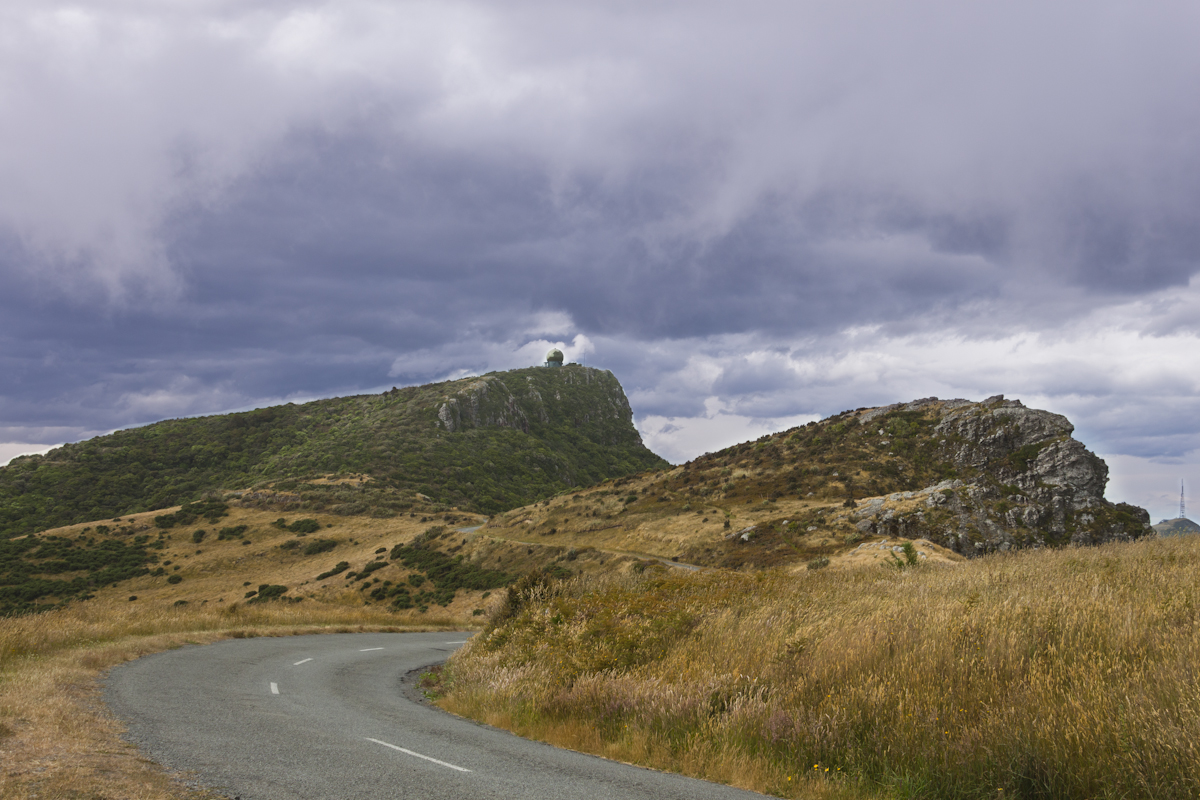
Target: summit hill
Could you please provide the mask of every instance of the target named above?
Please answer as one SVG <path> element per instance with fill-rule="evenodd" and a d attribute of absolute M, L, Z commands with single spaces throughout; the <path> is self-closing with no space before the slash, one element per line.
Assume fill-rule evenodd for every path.
<path fill-rule="evenodd" d="M 417 505 L 491 513 L 527 504 L 562 490 L 667 465 L 641 443 L 624 391 L 611 372 L 573 364 L 558 368 L 528 368 L 368 395 L 328 399 L 207 417 L 168 420 L 56 448 L 45 455 L 21 457 L 0 470 L 0 539 L 61 526 L 171 507 L 220 489 L 290 491 L 296 510 L 388 517 Z M 355 486 L 327 479 L 350 473 L 361 478 Z"/>
<path fill-rule="evenodd" d="M 1170 520 L 1163 520 L 1153 526 L 1154 530 L 1161 536 L 1170 536 L 1187 535 L 1200 533 L 1200 525 L 1185 517 L 1181 517 Z"/>

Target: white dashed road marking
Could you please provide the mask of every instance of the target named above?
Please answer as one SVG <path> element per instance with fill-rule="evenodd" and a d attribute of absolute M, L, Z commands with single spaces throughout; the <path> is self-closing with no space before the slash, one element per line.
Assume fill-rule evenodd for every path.
<path fill-rule="evenodd" d="M 294 663 L 293 666 L 298 666 L 304 664 L 313 660 L 314 659 L 310 657 Z"/>
<path fill-rule="evenodd" d="M 280 693 L 277 683 L 271 681 L 270 686 L 270 690 L 273 695 L 279 695 Z"/>
<path fill-rule="evenodd" d="M 371 648 L 368 648 L 360 649 L 359 653 L 360 652 L 366 652 L 371 651 L 382 650 L 385 648 L 381 647 L 375 647 Z"/>
<path fill-rule="evenodd" d="M 463 772 L 469 773 L 471 770 L 442 761 L 377 739 L 366 737 L 366 740 L 376 743 L 411 756 L 426 760 L 444 767 Z"/>

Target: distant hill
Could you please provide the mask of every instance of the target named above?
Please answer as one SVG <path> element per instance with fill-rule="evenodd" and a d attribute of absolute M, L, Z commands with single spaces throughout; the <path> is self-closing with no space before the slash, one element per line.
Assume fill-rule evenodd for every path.
<path fill-rule="evenodd" d="M 43 455 L 21 457 L 0 469 L 0 539 L 49 528 L 174 506 L 217 489 L 268 489 L 295 493 L 296 507 L 345 514 L 392 515 L 418 504 L 491 513 L 526 504 L 569 488 L 589 485 L 612 477 L 665 467 L 668 463 L 643 446 L 622 388 L 611 372 L 569 364 L 560 368 L 528 368 L 368 395 L 323 400 L 199 418 L 169 420 L 60 447 Z M 321 478 L 349 473 L 361 476 L 360 486 L 324 485 Z"/>
<path fill-rule="evenodd" d="M 1161 536 L 1174 536 L 1188 534 L 1200 533 L 1200 525 L 1187 518 L 1178 518 L 1171 520 L 1163 520 L 1153 526 L 1153 529 Z"/>

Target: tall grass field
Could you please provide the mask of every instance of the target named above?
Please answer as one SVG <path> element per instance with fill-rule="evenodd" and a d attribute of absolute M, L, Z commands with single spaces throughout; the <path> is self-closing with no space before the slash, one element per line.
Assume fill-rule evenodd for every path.
<path fill-rule="evenodd" d="M 1089 548 L 996 555 L 957 565 L 787 572 L 670 574 L 653 570 L 637 575 L 525 581 L 487 629 L 453 658 L 444 675 L 442 705 L 449 710 L 557 744 L 789 797 L 1068 798 L 1196 798 L 1200 791 L 1200 536 Z"/>

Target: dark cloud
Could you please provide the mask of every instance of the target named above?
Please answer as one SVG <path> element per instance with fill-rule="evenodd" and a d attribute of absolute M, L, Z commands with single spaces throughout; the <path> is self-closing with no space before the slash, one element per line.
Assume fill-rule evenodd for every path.
<path fill-rule="evenodd" d="M 1191 99 L 1200 73 L 1194 4 L 956 4 L 696 3 L 448 4 L 267 2 L 154 9 L 100 1 L 85 8 L 28 1 L 5 7 L 6 130 L 0 134 L 0 425 L 11 442 L 35 442 L 176 416 L 383 387 L 536 362 L 544 345 L 563 344 L 621 376 L 640 414 L 684 453 L 689 419 L 705 420 L 709 437 L 744 435 L 757 425 L 932 394 L 1023 394 L 1081 415 L 1080 429 L 1130 457 L 1189 458 L 1195 447 L 1194 380 L 1164 353 L 1195 347 L 1198 302 L 1190 283 L 1200 264 L 1200 107 Z"/>

